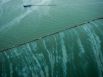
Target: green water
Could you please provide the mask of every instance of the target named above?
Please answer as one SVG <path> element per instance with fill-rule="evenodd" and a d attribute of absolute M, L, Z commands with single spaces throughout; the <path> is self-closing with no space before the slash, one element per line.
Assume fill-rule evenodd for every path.
<path fill-rule="evenodd" d="M 103 77 L 103 19 L 95 20 L 96 21 L 90 21 L 99 18 L 99 17 L 103 17 L 103 0 L 0 0 L 0 77 Z M 55 6 L 33 6 L 29 8 L 24 8 L 23 6 L 28 4 L 37 5 L 57 5 Z M 71 27 L 75 26 L 76 24 L 78 27 L 71 28 Z M 79 25 L 77 25 L 82 23 L 86 23 L 85 24 Z M 68 30 L 64 30 L 64 29 L 69 28 Z M 54 34 L 55 32 L 59 32 L 58 33 Z M 49 36 L 45 37 L 43 37 L 47 35 Z M 60 32 L 61 30 L 65 31 Z M 87 23 L 88 21 L 91 22 Z M 53 35 L 48 35 L 51 34 Z M 34 40 L 37 39 L 39 40 Z"/>
<path fill-rule="evenodd" d="M 78 24 L 100 17 L 103 17 L 103 0 L 67 0 L 0 0 L 0 50 L 6 49 L 9 48 L 14 47 L 20 44 L 34 40 L 46 35 L 56 32 L 57 32 L 67 27 L 71 27 Z M 55 6 L 35 6 L 28 8 L 24 8 L 23 5 L 28 5 L 26 4 L 41 5 L 57 5 Z"/>
<path fill-rule="evenodd" d="M 69 29 L 65 31 L 57 33 L 57 34 L 42 38 L 36 41 L 31 42 L 15 48 L 9 49 L 11 50 L 4 51 L 0 53 L 0 77 L 103 77 L 103 20 L 96 20 L 98 21 L 94 21 L 81 26 L 73 29 Z"/>

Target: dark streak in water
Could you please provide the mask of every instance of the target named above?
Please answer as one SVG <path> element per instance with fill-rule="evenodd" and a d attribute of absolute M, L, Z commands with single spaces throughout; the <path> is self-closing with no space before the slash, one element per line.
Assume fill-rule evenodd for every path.
<path fill-rule="evenodd" d="M 33 5 L 24 5 L 24 8 L 31 7 Z"/>
<path fill-rule="evenodd" d="M 26 8 L 34 6 L 57 6 L 55 5 L 25 5 L 22 7 Z"/>

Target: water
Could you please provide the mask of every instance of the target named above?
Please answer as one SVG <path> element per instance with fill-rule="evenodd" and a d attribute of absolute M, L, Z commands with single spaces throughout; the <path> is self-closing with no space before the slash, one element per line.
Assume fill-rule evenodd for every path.
<path fill-rule="evenodd" d="M 72 27 L 76 25 L 99 17 L 103 17 L 103 0 L 76 0 L 78 1 L 72 0 L 36 0 L 0 0 L 0 50 L 2 50 L 17 46 L 18 45 L 37 39 L 46 35 L 57 32 L 66 28 L 67 27 Z M 28 8 L 24 8 L 23 6 L 28 4 L 35 5 L 57 5 L 55 6 L 35 6 Z"/>
<path fill-rule="evenodd" d="M 103 25 L 103 20 L 96 20 L 81 26 L 73 29 L 69 29 L 59 33 L 43 38 L 40 38 L 39 40 L 31 42 L 21 46 L 5 51 L 1 52 L 0 55 L 0 77 L 103 77 L 103 39 L 103 31 L 102 33 Z M 98 32 L 99 30 L 99 34 Z"/>

